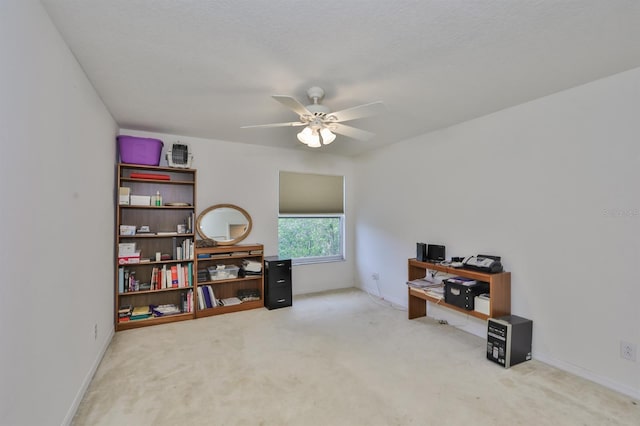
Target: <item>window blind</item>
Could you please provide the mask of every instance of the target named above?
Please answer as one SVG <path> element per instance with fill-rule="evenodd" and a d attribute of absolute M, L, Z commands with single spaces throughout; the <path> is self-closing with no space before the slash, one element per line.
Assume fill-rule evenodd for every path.
<path fill-rule="evenodd" d="M 279 210 L 280 214 L 344 214 L 344 177 L 340 176 L 313 174 L 281 171 L 279 175 Z"/>

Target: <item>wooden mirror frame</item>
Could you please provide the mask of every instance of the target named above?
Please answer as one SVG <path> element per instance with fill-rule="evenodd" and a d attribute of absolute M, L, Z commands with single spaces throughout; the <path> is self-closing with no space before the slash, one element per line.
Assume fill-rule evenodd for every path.
<path fill-rule="evenodd" d="M 252 220 L 247 211 L 238 206 L 231 204 L 216 204 L 205 209 L 199 214 L 196 220 L 196 229 L 197 233 L 202 239 L 215 241 L 217 245 L 233 245 L 245 239 L 249 234 L 252 228 Z M 201 232 L 201 224 L 204 217 L 210 212 L 216 209 L 220 209 L 221 208 L 229 208 L 238 211 L 246 218 L 248 223 L 246 229 L 243 234 L 233 239 L 227 240 L 217 240 Z"/>

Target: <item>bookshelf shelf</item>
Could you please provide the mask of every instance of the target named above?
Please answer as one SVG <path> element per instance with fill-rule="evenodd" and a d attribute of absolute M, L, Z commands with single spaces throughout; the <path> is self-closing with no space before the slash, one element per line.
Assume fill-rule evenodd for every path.
<path fill-rule="evenodd" d="M 193 315 L 190 313 L 185 314 L 180 314 L 170 315 L 159 317 L 152 317 L 145 319 L 134 320 L 130 320 L 125 322 L 118 322 L 117 326 L 118 331 L 131 329 L 150 326 L 155 325 L 179 321 L 189 320 L 193 319 Z"/>
<path fill-rule="evenodd" d="M 150 183 L 167 182 L 171 182 L 172 184 L 179 185 L 192 185 L 196 183 L 193 181 L 169 181 L 163 180 L 149 179 L 127 178 L 123 178 L 122 177 L 121 182 L 137 182 Z"/>
<path fill-rule="evenodd" d="M 141 290 L 119 293 L 118 293 L 120 297 L 127 296 L 146 294 L 177 291 L 183 291 L 186 289 L 190 289 L 193 287 L 178 287 L 174 288 L 170 288 L 153 290 Z"/>
<path fill-rule="evenodd" d="M 126 164 L 118 164 L 116 193 L 115 266 L 115 314 L 114 318 L 116 331 L 196 318 L 193 307 L 195 299 L 193 249 L 195 240 L 194 227 L 196 192 L 196 170 Z M 154 307 L 161 305 L 174 305 L 181 312 L 177 314 L 158 316 L 152 314 L 144 319 L 121 321 L 120 308 L 130 307 Z M 120 204 L 120 188 L 128 188 L 131 195 L 155 196 L 158 192 L 162 197 L 163 206 L 145 206 Z M 126 245 L 134 245 L 140 257 L 153 260 L 144 262 L 120 264 L 119 250 Z M 142 225 L 149 226 L 150 232 L 131 235 L 120 235 L 121 225 L 128 225 L 139 229 Z M 134 178 L 130 176 L 137 173 L 169 176 L 167 180 Z M 155 261 L 156 253 L 169 256 L 171 260 Z M 184 224 L 187 229 L 187 233 L 177 233 L 177 226 Z M 142 283 L 152 286 L 150 290 L 136 290 Z M 188 205 L 167 205 L 168 203 L 184 203 Z M 166 232 L 166 235 L 157 235 L 156 232 Z"/>
<path fill-rule="evenodd" d="M 232 283 L 237 282 L 250 281 L 254 281 L 262 278 L 260 277 L 262 276 L 249 276 L 251 277 L 236 278 L 232 279 L 228 279 L 214 280 L 198 282 L 198 285 L 214 285 Z"/>

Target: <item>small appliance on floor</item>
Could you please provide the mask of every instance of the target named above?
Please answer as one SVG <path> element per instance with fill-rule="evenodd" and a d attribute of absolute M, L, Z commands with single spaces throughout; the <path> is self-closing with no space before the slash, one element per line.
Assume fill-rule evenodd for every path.
<path fill-rule="evenodd" d="M 487 359 L 495 362 L 506 368 L 531 359 L 532 343 L 532 321 L 515 315 L 510 315 L 501 317 L 488 319 L 487 344 Z"/>

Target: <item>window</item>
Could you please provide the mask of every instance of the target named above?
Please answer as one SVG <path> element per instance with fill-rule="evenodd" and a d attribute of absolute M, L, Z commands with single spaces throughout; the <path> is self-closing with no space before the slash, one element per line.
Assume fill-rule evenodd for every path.
<path fill-rule="evenodd" d="M 314 263 L 344 260 L 344 177 L 335 176 L 285 172 L 280 172 L 279 215 L 278 227 L 279 245 L 279 255 L 284 258 L 291 258 L 294 264 Z"/>

